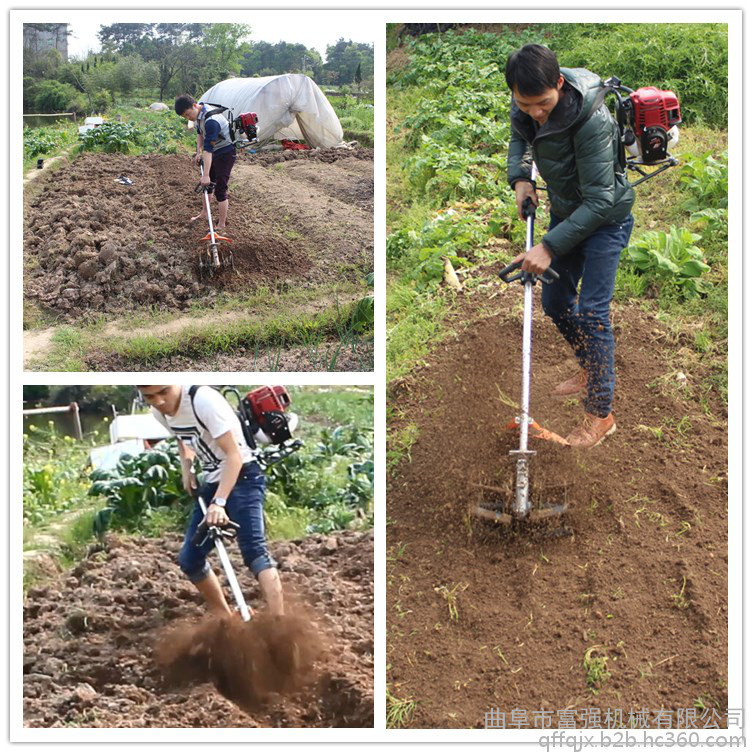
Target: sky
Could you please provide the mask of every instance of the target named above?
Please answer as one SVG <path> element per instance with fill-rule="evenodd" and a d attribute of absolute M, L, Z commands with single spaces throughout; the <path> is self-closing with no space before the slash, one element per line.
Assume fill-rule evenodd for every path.
<path fill-rule="evenodd" d="M 316 48 L 325 61 L 326 47 L 333 44 L 341 37 L 357 42 L 375 43 L 373 23 L 364 21 L 359 22 L 351 17 L 340 23 L 312 23 L 310 17 L 295 11 L 276 11 L 275 16 L 264 19 L 253 13 L 249 19 L 235 18 L 236 22 L 248 23 L 252 28 L 251 41 L 265 41 L 271 43 L 282 41 L 304 44 L 307 48 Z M 68 41 L 69 57 L 80 57 L 88 51 L 100 51 L 100 46 L 97 34 L 101 24 L 95 19 L 74 18 L 68 28 L 73 32 Z M 279 17 L 287 14 L 287 18 Z"/>

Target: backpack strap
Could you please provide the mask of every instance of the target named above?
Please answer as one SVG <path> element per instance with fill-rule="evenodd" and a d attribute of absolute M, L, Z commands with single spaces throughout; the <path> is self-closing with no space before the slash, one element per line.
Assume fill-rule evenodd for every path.
<path fill-rule="evenodd" d="M 207 107 L 212 107 L 216 109 L 208 111 L 204 116 L 204 118 L 208 118 L 214 115 L 222 113 L 229 110 L 229 108 L 225 106 L 208 102 L 201 102 L 201 104 Z"/>
<path fill-rule="evenodd" d="M 608 83 L 601 82 L 600 88 L 587 113 L 586 117 L 580 120 L 569 132 L 571 137 L 572 149 L 574 152 L 574 137 L 579 130 L 604 103 L 607 96 L 612 93 L 617 93 L 616 89 Z M 618 162 L 622 172 L 626 172 L 626 156 L 623 141 L 623 116 L 620 112 L 616 120 L 618 131 L 619 148 L 618 153 Z"/>
<path fill-rule="evenodd" d="M 204 430 L 208 432 L 209 430 L 205 423 L 201 419 L 198 414 L 195 407 L 195 396 L 197 392 L 200 387 L 199 385 L 194 385 L 189 388 L 189 395 L 190 397 L 192 410 L 196 419 L 199 424 Z"/>
<path fill-rule="evenodd" d="M 216 108 L 205 113 L 201 119 L 203 123 L 211 117 L 218 114 L 229 113 L 229 117 L 226 118 L 229 129 L 229 136 L 231 144 L 235 144 L 236 138 L 233 113 L 229 107 L 224 106 L 207 102 L 201 102 L 202 105 Z"/>

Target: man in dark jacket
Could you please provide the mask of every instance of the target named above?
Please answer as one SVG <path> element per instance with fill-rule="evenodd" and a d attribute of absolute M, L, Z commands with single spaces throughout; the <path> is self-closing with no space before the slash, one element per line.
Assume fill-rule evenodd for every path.
<path fill-rule="evenodd" d="M 525 271 L 541 275 L 549 266 L 559 274 L 560 279 L 542 287 L 542 307 L 573 349 L 581 368 L 576 375 L 557 386 L 553 392 L 559 397 L 584 396 L 585 420 L 566 437 L 571 445 L 590 449 L 617 428 L 611 411 L 614 388 L 614 339 L 610 321 L 610 306 L 620 254 L 628 244 L 633 225 L 631 210 L 635 195 L 619 162 L 621 143 L 618 126 L 598 94 L 602 90 L 598 76 L 584 69 L 560 69 L 555 53 L 541 45 L 527 45 L 511 55 L 506 64 L 506 80 L 513 94 L 511 114 L 511 137 L 507 162 L 509 184 L 514 190 L 521 219 L 523 202 L 528 197 L 538 206 L 535 184 L 531 178 L 533 161 L 547 184 L 551 218 L 548 231 L 530 251 L 517 257 Z"/>

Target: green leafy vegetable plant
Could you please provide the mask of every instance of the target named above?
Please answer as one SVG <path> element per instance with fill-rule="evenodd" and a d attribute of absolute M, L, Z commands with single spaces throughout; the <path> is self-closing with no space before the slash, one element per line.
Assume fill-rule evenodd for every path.
<path fill-rule="evenodd" d="M 660 285 L 668 285 L 678 288 L 685 297 L 694 297 L 709 292 L 712 283 L 701 278 L 711 268 L 705 263 L 703 251 L 695 244 L 701 236 L 684 228 L 671 226 L 668 233 L 657 231 L 645 232 L 627 250 L 627 256 L 632 266 L 640 273 L 650 276 Z"/>

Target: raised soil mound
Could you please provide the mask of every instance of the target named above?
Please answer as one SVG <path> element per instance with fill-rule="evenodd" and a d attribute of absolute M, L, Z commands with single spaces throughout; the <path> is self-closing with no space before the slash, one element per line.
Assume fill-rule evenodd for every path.
<path fill-rule="evenodd" d="M 249 624 L 202 619 L 201 597 L 178 569 L 176 561 L 182 538 L 171 534 L 163 540 L 112 538 L 108 550 L 93 555 L 51 585 L 29 589 L 24 605 L 24 723 L 30 727 L 368 727 L 373 726 L 373 533 L 346 532 L 271 544 L 286 590 L 292 593 L 290 614 L 278 622 L 263 614 L 258 586 L 233 549 L 231 553 L 242 588 L 251 607 L 260 610 Z M 259 650 L 260 643 L 271 650 Z"/>
<path fill-rule="evenodd" d="M 570 503 L 571 511 L 559 522 L 503 528 L 472 518 L 469 508 L 494 499 L 474 483 L 506 488 L 510 499 L 516 465 L 507 453 L 518 441 L 504 426 L 517 411 L 505 403 L 519 399 L 521 324 L 517 285 L 485 303 L 490 313 L 478 316 L 481 292 L 460 306 L 455 321 L 467 323 L 463 333 L 438 345 L 424 367 L 391 388 L 390 402 L 402 416 L 389 430 L 418 432 L 407 457 L 390 474 L 387 499 L 388 531 L 388 682 L 394 696 L 417 701 L 410 727 L 483 727 L 486 713 L 498 707 L 510 722 L 512 709 L 524 709 L 533 728 L 533 711 L 551 710 L 555 729 L 558 710 L 574 709 L 577 726 L 588 707 L 605 719 L 607 709 L 621 709 L 627 726 L 630 709 L 651 708 L 650 728 L 659 709 L 727 708 L 727 411 L 718 394 L 708 387 L 708 367 L 686 342 L 674 339 L 655 317 L 635 307 L 618 307 L 614 313 L 617 342 L 616 432 L 591 451 L 577 451 L 534 440 L 531 470 L 534 503 Z M 582 408 L 576 399 L 561 402 L 550 395 L 554 386 L 575 373 L 575 364 L 553 324 L 536 312 L 533 340 L 532 417 L 563 436 L 581 421 Z"/>

